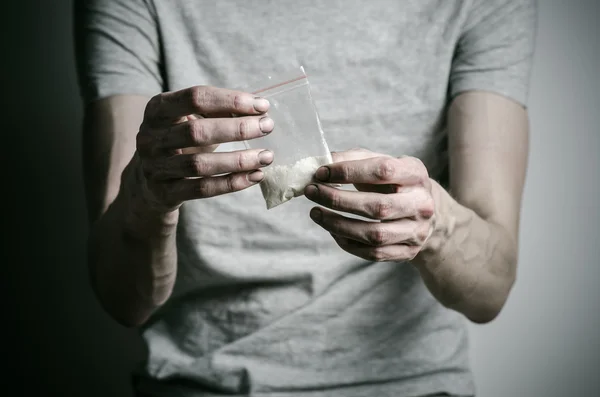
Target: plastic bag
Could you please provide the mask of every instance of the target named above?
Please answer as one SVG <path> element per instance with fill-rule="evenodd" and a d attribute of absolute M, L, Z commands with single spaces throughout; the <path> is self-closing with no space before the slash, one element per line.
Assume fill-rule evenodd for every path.
<path fill-rule="evenodd" d="M 267 114 L 274 122 L 274 131 L 267 136 L 245 142 L 246 148 L 261 148 L 271 150 L 274 154 L 274 160 L 272 164 L 263 168 L 264 178 L 259 184 L 268 209 L 271 209 L 303 194 L 304 188 L 312 182 L 316 171 L 321 166 L 332 163 L 332 159 L 311 93 L 308 78 L 302 66 L 300 68 L 284 74 L 275 76 L 270 76 L 265 87 L 254 91 L 253 94 L 268 99 L 270 103 L 270 108 Z"/>

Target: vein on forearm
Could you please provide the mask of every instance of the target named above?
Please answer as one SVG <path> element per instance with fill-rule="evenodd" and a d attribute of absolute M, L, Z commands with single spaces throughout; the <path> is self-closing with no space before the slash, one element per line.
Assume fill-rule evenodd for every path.
<path fill-rule="evenodd" d="M 434 231 L 425 248 L 414 260 L 426 284 L 434 296 L 444 305 L 474 317 L 491 307 L 495 310 L 503 304 L 514 278 L 514 271 L 516 264 L 512 254 L 514 248 L 501 227 L 483 219 L 473 211 L 459 204 L 436 183 L 435 187 L 438 205 Z"/>
<path fill-rule="evenodd" d="M 508 98 L 490 92 L 470 91 L 458 95 L 449 106 L 447 129 L 448 133 L 449 185 L 452 195 L 434 181 L 433 194 L 436 205 L 435 230 L 425 247 L 415 260 L 425 282 L 432 293 L 441 303 L 456 310 L 477 321 L 486 322 L 492 319 L 498 314 L 507 298 L 516 276 L 521 197 L 527 168 L 529 127 L 527 112 L 524 107 Z"/>
<path fill-rule="evenodd" d="M 95 222 L 91 229 L 89 248 L 89 262 L 92 285 L 106 310 L 125 323 L 137 323 L 156 307 L 163 303 L 170 294 L 175 279 L 177 255 L 175 237 L 178 213 L 161 216 L 149 213 L 138 213 L 137 210 L 143 207 L 136 204 L 138 197 L 123 184 L 119 193 L 102 217 Z M 123 175 L 125 179 L 128 173 L 126 169 Z"/>

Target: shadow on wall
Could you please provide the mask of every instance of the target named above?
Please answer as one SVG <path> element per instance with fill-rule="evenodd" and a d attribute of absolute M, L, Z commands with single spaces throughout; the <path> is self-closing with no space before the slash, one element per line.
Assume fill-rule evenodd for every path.
<path fill-rule="evenodd" d="M 3 137 L 9 137 L 3 144 L 4 175 L 3 224 L 5 233 L 2 266 L 2 291 L 8 294 L 3 312 L 3 331 L 7 333 L 2 351 L 9 368 L 8 375 L 4 370 L 2 384 L 17 386 L 20 395 L 61 396 L 116 397 L 129 396 L 129 372 L 141 356 L 142 348 L 134 332 L 117 326 L 105 315 L 95 300 L 88 285 L 84 258 L 87 225 L 80 168 L 81 112 L 72 51 L 70 0 L 54 2 L 38 0 L 14 2 L 10 9 L 2 13 L 3 85 L 2 105 Z"/>

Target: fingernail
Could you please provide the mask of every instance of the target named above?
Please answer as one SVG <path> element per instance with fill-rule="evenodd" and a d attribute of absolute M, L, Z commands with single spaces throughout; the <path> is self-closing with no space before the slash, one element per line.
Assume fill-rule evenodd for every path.
<path fill-rule="evenodd" d="M 328 167 L 322 167 L 318 169 L 316 173 L 316 177 L 318 180 L 325 181 L 329 180 L 330 175 L 330 171 Z"/>
<path fill-rule="evenodd" d="M 317 223 L 320 223 L 322 219 L 322 212 L 321 210 L 317 208 L 313 208 L 310 212 L 310 215 L 311 219 Z"/>
<path fill-rule="evenodd" d="M 253 106 L 255 110 L 261 112 L 265 112 L 268 110 L 270 105 L 268 100 L 259 97 L 255 97 L 254 99 Z"/>
<path fill-rule="evenodd" d="M 313 198 L 318 196 L 318 187 L 315 185 L 308 185 L 305 189 L 305 195 L 309 198 Z"/>
<path fill-rule="evenodd" d="M 274 123 L 272 119 L 268 117 L 264 117 L 259 120 L 259 126 L 261 131 L 265 134 L 271 133 L 274 127 Z"/>
<path fill-rule="evenodd" d="M 273 161 L 274 156 L 272 152 L 268 150 L 262 150 L 258 155 L 258 157 L 260 164 L 265 166 L 271 164 Z"/>
<path fill-rule="evenodd" d="M 249 182 L 255 183 L 259 182 L 263 179 L 264 175 L 262 171 L 258 170 L 253 172 L 252 172 L 247 175 L 247 178 Z"/>

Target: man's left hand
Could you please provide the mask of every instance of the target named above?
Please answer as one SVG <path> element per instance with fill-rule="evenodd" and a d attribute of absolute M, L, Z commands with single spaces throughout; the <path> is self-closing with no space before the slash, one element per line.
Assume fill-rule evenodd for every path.
<path fill-rule="evenodd" d="M 313 220 L 330 233 L 340 247 L 347 252 L 367 260 L 378 261 L 405 261 L 413 259 L 421 250 L 432 232 L 434 225 L 435 204 L 432 195 L 432 185 L 426 167 L 419 159 L 412 157 L 402 157 L 398 158 L 360 149 L 333 154 L 334 163 L 319 168 L 316 173 L 316 177 L 320 182 L 332 184 L 353 184 L 358 191 L 342 190 L 322 184 L 310 184 L 305 190 L 305 197 L 326 208 L 316 207 L 311 210 L 310 215 Z M 334 211 L 358 215 L 367 220 L 346 217 Z"/>

